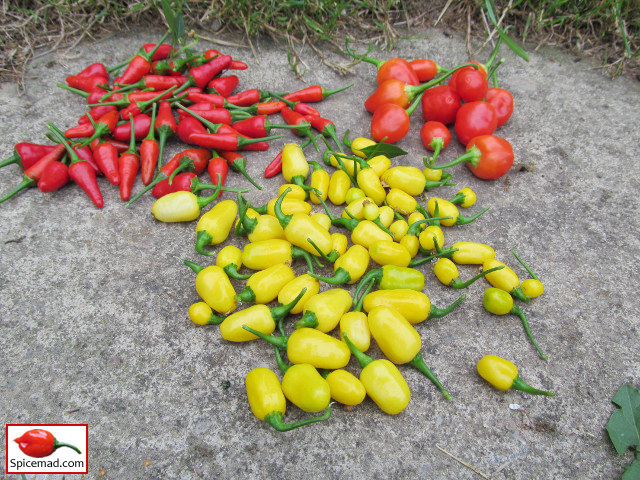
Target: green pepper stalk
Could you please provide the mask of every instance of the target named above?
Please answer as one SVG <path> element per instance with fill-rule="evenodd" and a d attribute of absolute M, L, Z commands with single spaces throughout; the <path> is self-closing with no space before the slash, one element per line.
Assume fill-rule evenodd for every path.
<path fill-rule="evenodd" d="M 365 275 L 361 279 L 354 293 L 354 297 L 359 298 L 362 290 L 373 279 L 383 290 L 400 289 L 408 289 L 420 291 L 424 288 L 424 275 L 418 270 L 408 267 L 400 267 L 393 265 L 385 265 L 380 268 L 371 270 Z"/>
<path fill-rule="evenodd" d="M 353 304 L 352 311 L 357 312 L 362 311 L 364 298 L 366 295 L 370 293 L 376 282 L 376 279 L 371 279 L 364 290 L 362 294 L 358 297 L 354 295 L 353 300 Z"/>
<path fill-rule="evenodd" d="M 497 266 L 482 272 L 467 281 L 463 282 L 458 278 L 459 276 L 458 269 L 454 262 L 447 258 L 440 258 L 434 266 L 434 273 L 440 282 L 455 289 L 462 289 L 466 288 L 489 273 L 503 269 L 505 266 Z"/>
<path fill-rule="evenodd" d="M 488 312 L 498 315 L 504 315 L 509 313 L 517 315 L 522 321 L 526 334 L 542 359 L 547 360 L 548 358 L 541 350 L 532 336 L 527 319 L 523 311 L 514 304 L 513 297 L 506 291 L 493 287 L 489 287 L 485 292 L 483 298 L 483 305 Z"/>
<path fill-rule="evenodd" d="M 360 245 L 354 244 L 342 255 L 334 262 L 334 274 L 331 278 L 308 273 L 312 277 L 332 285 L 338 285 L 347 283 L 352 284 L 358 281 L 365 272 L 369 264 L 370 256 L 367 249 Z"/>
<path fill-rule="evenodd" d="M 526 279 L 521 283 L 521 288 L 525 295 L 530 298 L 534 298 L 539 296 L 543 293 L 544 287 L 540 279 L 515 252 L 513 249 L 512 252 L 515 257 L 523 267 L 524 267 L 531 277 L 530 279 Z"/>

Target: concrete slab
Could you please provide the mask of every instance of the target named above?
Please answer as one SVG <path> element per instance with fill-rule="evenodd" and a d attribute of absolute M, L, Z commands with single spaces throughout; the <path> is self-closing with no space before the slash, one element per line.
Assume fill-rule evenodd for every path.
<path fill-rule="evenodd" d="M 245 373 L 260 365 L 276 369 L 271 346 L 260 342 L 238 345 L 222 341 L 217 328 L 197 328 L 188 320 L 187 307 L 197 299 L 193 275 L 173 255 L 205 264 L 214 261 L 195 254 L 195 224 L 160 224 L 149 214 L 154 199 L 148 195 L 126 210 L 117 189 L 100 179 L 106 207 L 96 210 L 76 185 L 47 196 L 34 189 L 0 205 L 0 328 L 0 357 L 3 391 L 0 406 L 4 423 L 89 423 L 89 478 L 181 479 L 220 478 L 375 478 L 472 479 L 480 476 L 441 451 L 439 446 L 493 479 L 616 479 L 633 459 L 631 452 L 618 457 L 603 429 L 615 407 L 610 400 L 622 384 L 640 385 L 638 272 L 640 222 L 632 204 L 639 188 L 639 137 L 640 85 L 624 78 L 611 80 L 583 60 L 543 47 L 526 63 L 504 49 L 505 64 L 500 68 L 500 84 L 512 91 L 517 105 L 512 119 L 496 133 L 512 141 L 517 165 L 499 181 L 479 181 L 462 165 L 452 170 L 457 186 L 430 193 L 448 198 L 467 185 L 478 193 L 478 208 L 491 204 L 491 209 L 473 224 L 446 229 L 447 245 L 462 239 L 487 243 L 524 278 L 509 250 L 515 249 L 544 280 L 545 294 L 524 307 L 536 339 L 550 357 L 544 363 L 531 346 L 517 318 L 490 316 L 481 305 L 484 280 L 471 286 L 461 307 L 449 316 L 419 325 L 425 360 L 454 397 L 449 402 L 417 371 L 401 366 L 413 394 L 408 408 L 397 417 L 384 414 L 369 400 L 350 410 L 336 405 L 332 420 L 280 435 L 251 415 L 244 390 Z M 36 59 L 27 70 L 25 95 L 18 96 L 14 85 L 3 84 L 0 91 L 1 151 L 4 158 L 19 141 L 45 142 L 46 122 L 69 128 L 85 110 L 83 100 L 54 86 L 94 60 L 111 65 L 127 59 L 139 45 L 159 38 L 158 32 L 137 32 L 84 43 L 73 51 Z M 354 81 L 356 86 L 317 105 L 324 116 L 334 121 L 340 134 L 368 136 L 370 116 L 361 105 L 374 88 L 374 69 L 369 63 L 355 66 L 356 76 L 340 76 L 324 66 L 307 47 L 303 52 L 306 84 L 297 79 L 288 66 L 285 47 L 264 39 L 255 41 L 258 63 L 246 49 L 223 49 L 251 66 L 239 74 L 241 87 L 292 91 L 313 83 L 332 89 Z M 528 384 L 557 392 L 555 399 L 494 390 L 477 375 L 474 364 L 487 352 L 513 360 Z M 430 57 L 446 67 L 466 60 L 464 42 L 435 30 L 422 30 L 400 43 L 392 56 Z M 258 205 L 272 198 L 282 178 L 262 179 L 262 172 L 282 144 L 296 139 L 289 133 L 267 152 L 248 154 L 249 171 L 265 188 L 247 195 Z M 425 152 L 419 140 L 420 111 L 408 137 L 398 144 L 410 153 L 393 162 L 420 166 Z M 427 292 L 435 305 L 444 306 L 460 294 L 439 284 L 426 265 Z M 20 171 L 14 166 L 0 170 L 1 193 L 21 181 Z M 464 149 L 453 141 L 442 160 L 456 158 Z M 285 419 L 293 421 L 308 416 L 291 405 Z M 237 173 L 228 177 L 229 186 L 249 186 Z M 166 158 L 184 146 L 172 140 Z M 460 276 L 470 278 L 476 269 L 464 267 Z M 246 239 L 233 237 L 228 242 L 242 247 Z M 375 343 L 369 353 L 377 359 L 381 354 Z M 309 152 L 309 159 L 321 161 L 321 155 Z M 332 61 L 346 60 L 328 51 Z M 348 369 L 360 371 L 353 359 Z"/>

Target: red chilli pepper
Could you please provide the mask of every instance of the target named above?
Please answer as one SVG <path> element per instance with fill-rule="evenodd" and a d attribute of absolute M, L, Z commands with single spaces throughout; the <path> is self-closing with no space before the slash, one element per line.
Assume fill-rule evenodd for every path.
<path fill-rule="evenodd" d="M 137 153 L 136 149 L 135 132 L 134 117 L 130 118 L 131 129 L 130 148 L 119 157 L 119 168 L 120 182 L 119 186 L 121 199 L 124 201 L 128 201 L 130 197 L 132 188 L 137 174 L 140 167 L 140 158 Z"/>
<path fill-rule="evenodd" d="M 108 78 L 109 74 L 105 65 L 99 62 L 96 62 L 91 64 L 75 75 L 78 76 L 96 76 Z"/>
<path fill-rule="evenodd" d="M 134 115 L 135 125 L 135 136 L 136 140 L 141 141 L 148 135 L 151 123 L 151 118 L 145 114 Z M 130 138 L 131 132 L 131 125 L 129 121 L 123 124 L 118 126 L 113 130 L 112 134 L 114 138 L 121 141 L 125 141 Z"/>
<path fill-rule="evenodd" d="M 226 76 L 215 78 L 208 83 L 207 87 L 215 93 L 220 95 L 225 98 L 230 96 L 238 85 L 239 83 L 239 78 L 235 75 L 230 75 Z"/>
<path fill-rule="evenodd" d="M 73 145 L 73 149 L 81 160 L 85 161 L 91 165 L 95 172 L 99 176 L 103 174 L 103 173 L 99 166 L 94 159 L 92 151 L 89 146 L 82 146 L 77 144 Z"/>
<path fill-rule="evenodd" d="M 232 105 L 239 106 L 250 106 L 259 102 L 266 96 L 260 90 L 256 89 L 249 89 L 231 96 L 227 97 L 227 102 Z"/>
<path fill-rule="evenodd" d="M 171 185 L 168 178 L 161 181 L 152 189 L 152 196 L 158 198 L 177 191 L 191 191 L 192 180 L 198 176 L 193 172 L 184 172 L 176 175 L 172 180 Z"/>
<path fill-rule="evenodd" d="M 455 88 L 461 98 L 465 102 L 470 102 L 482 100 L 486 95 L 488 88 L 488 83 L 486 73 L 478 69 L 469 68 L 458 71 L 457 78 L 455 84 Z"/>
<path fill-rule="evenodd" d="M 198 133 L 199 134 L 206 134 L 209 132 L 207 130 L 200 121 L 192 116 L 186 116 L 181 118 L 177 126 L 177 133 L 178 137 L 182 142 L 191 144 L 192 143 L 190 139 L 191 135 Z"/>
<path fill-rule="evenodd" d="M 172 108 L 169 102 L 164 100 L 159 103 L 158 112 L 155 124 L 155 129 L 158 136 L 159 153 L 158 154 L 158 167 L 162 166 L 163 161 L 164 149 L 167 139 L 174 135 L 177 130 L 177 123 L 174 117 Z"/>
<path fill-rule="evenodd" d="M 87 162 L 80 159 L 76 153 L 68 144 L 64 138 L 61 131 L 56 128 L 51 122 L 47 126 L 57 139 L 63 143 L 70 159 L 69 174 L 70 178 L 81 187 L 81 188 L 98 208 L 102 208 L 104 204 L 103 198 L 98 185 L 96 175 L 92 166 Z"/>
<path fill-rule="evenodd" d="M 345 90 L 351 87 L 353 83 L 346 86 L 331 90 L 325 89 L 321 86 L 315 85 L 284 95 L 283 98 L 289 101 L 294 102 L 299 101 L 309 103 L 319 102 L 331 95 Z"/>
<path fill-rule="evenodd" d="M 220 156 L 216 155 L 209 162 L 207 169 L 213 185 L 217 185 L 224 186 L 226 181 L 227 176 L 229 167 L 227 161 Z M 219 191 L 217 196 L 213 198 L 218 198 L 222 195 L 222 191 Z"/>
<path fill-rule="evenodd" d="M 95 125 L 91 123 L 73 127 L 65 131 L 64 136 L 68 138 L 83 138 L 88 137 L 82 145 L 89 145 L 94 139 L 105 135 L 114 131 L 119 116 L 119 112 L 113 110 L 106 113 L 95 122 Z"/>
<path fill-rule="evenodd" d="M 435 121 L 428 121 L 421 127 L 420 134 L 423 144 L 427 149 L 433 151 L 434 153 L 430 162 L 434 162 L 437 158 L 441 150 L 445 148 L 449 145 L 451 138 L 451 134 L 448 128 L 443 123 Z"/>
<path fill-rule="evenodd" d="M 14 151 L 12 155 L 0 163 L 0 168 L 4 167 L 11 164 L 21 164 L 23 171 L 29 168 L 45 155 L 59 147 L 55 145 L 44 145 L 24 142 L 20 142 L 14 146 Z"/>
<path fill-rule="evenodd" d="M 152 44 L 143 44 L 142 50 L 146 53 L 154 52 L 151 56 L 151 60 L 155 61 L 158 60 L 162 60 L 167 58 L 175 52 L 175 51 L 170 44 L 162 44 L 158 47 L 157 44 L 150 43 Z"/>
<path fill-rule="evenodd" d="M 115 78 L 114 82 L 118 84 L 132 84 L 137 82 L 145 75 L 149 74 L 151 71 L 151 62 L 153 59 L 155 53 L 160 49 L 162 42 L 166 39 L 170 32 L 167 32 L 159 43 L 154 46 L 150 51 L 146 52 L 144 50 L 133 57 L 129 63 L 124 73 L 120 76 Z"/>
<path fill-rule="evenodd" d="M 54 149 L 42 157 L 36 162 L 24 171 L 23 178 L 20 184 L 7 195 L 0 199 L 0 203 L 1 203 L 9 199 L 25 188 L 35 187 L 38 181 L 49 164 L 60 159 L 64 155 L 65 147 L 63 144 L 58 144 Z"/>
<path fill-rule="evenodd" d="M 82 452 L 76 447 L 69 444 L 58 442 L 56 438 L 48 431 L 41 429 L 34 429 L 26 432 L 20 437 L 13 440 L 18 444 L 21 451 L 27 456 L 37 458 L 41 458 L 49 456 L 57 449 L 61 447 L 67 447 L 73 449 L 78 453 Z"/>
<path fill-rule="evenodd" d="M 78 124 L 81 125 L 91 123 L 89 116 L 92 118 L 100 118 L 104 115 L 112 111 L 118 110 L 116 106 L 110 105 L 104 105 L 100 106 L 92 107 L 88 113 L 84 115 L 78 120 Z"/>
<path fill-rule="evenodd" d="M 269 178 L 273 177 L 278 174 L 282 171 L 282 161 L 283 151 L 281 150 L 276 156 L 269 164 L 266 168 L 264 174 L 265 178 Z"/>
<path fill-rule="evenodd" d="M 496 179 L 506 174 L 513 164 L 514 158 L 514 154 L 511 144 L 506 140 L 500 137 L 493 135 L 483 135 L 474 138 L 468 143 L 466 153 L 446 165 L 431 168 L 445 169 L 460 163 L 466 162 L 474 175 L 482 179 Z"/>
<path fill-rule="evenodd" d="M 263 137 L 269 135 L 272 128 L 289 129 L 293 129 L 294 127 L 290 125 L 280 125 L 271 123 L 268 119 L 266 115 L 256 115 L 239 121 L 232 124 L 232 127 L 237 131 L 244 135 L 251 137 Z"/>
<path fill-rule="evenodd" d="M 57 161 L 52 162 L 46 167 L 37 183 L 38 189 L 44 193 L 50 193 L 57 190 L 68 183 L 69 179 L 68 167 L 65 163 Z"/>
<path fill-rule="evenodd" d="M 386 142 L 390 143 L 394 143 L 400 140 L 406 136 L 410 129 L 410 117 L 417 107 L 420 102 L 420 94 L 407 109 L 393 103 L 384 104 L 378 107 L 373 114 L 371 120 L 371 133 L 372 137 L 375 141 L 380 142 L 386 137 Z"/>
<path fill-rule="evenodd" d="M 66 77 L 66 81 L 69 87 L 75 88 L 85 92 L 92 92 L 95 90 L 100 90 L 104 91 L 103 87 L 107 89 L 109 88 L 108 83 L 108 77 L 100 76 L 79 76 L 75 75 Z"/>
<path fill-rule="evenodd" d="M 96 162 L 107 179 L 114 185 L 119 185 L 120 181 L 118 162 L 119 153 L 117 148 L 111 143 L 107 141 L 100 142 L 97 138 L 96 140 L 98 142 L 93 149 L 93 156 Z"/>
<path fill-rule="evenodd" d="M 414 72 L 415 72 L 420 82 L 424 82 L 428 81 L 432 79 L 439 73 L 444 71 L 437 63 L 432 60 L 428 59 L 415 59 L 411 61 L 410 60 L 409 64 Z"/>
<path fill-rule="evenodd" d="M 147 137 L 142 142 L 140 146 L 140 159 L 141 179 L 144 185 L 148 185 L 152 181 L 154 172 L 159 159 L 159 145 L 154 136 L 156 116 L 157 104 L 153 104 L 151 125 Z"/>
<path fill-rule="evenodd" d="M 269 146 L 267 141 L 282 138 L 283 135 L 279 135 L 257 138 L 247 138 L 231 133 L 194 133 L 189 136 L 190 142 L 199 146 L 216 150 L 235 151 L 240 149 L 255 150 L 266 150 Z"/>
<path fill-rule="evenodd" d="M 202 65 L 197 66 L 190 69 L 188 74 L 189 80 L 182 85 L 175 93 L 179 93 L 189 87 L 195 86 L 204 89 L 211 80 L 224 70 L 228 68 L 232 61 L 232 57 L 227 55 L 218 55 Z"/>

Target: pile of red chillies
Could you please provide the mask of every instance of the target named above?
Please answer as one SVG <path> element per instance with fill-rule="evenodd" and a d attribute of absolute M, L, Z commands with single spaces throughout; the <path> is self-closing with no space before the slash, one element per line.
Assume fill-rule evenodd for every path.
<path fill-rule="evenodd" d="M 16 144 L 12 155 L 0 162 L 0 167 L 16 164 L 22 167 L 22 180 L 10 191 L 1 193 L 0 204 L 24 190 L 35 186 L 43 193 L 55 192 L 72 181 L 81 187 L 97 208 L 103 208 L 104 202 L 98 177 L 104 176 L 110 184 L 118 186 L 122 200 L 130 203 L 149 190 L 157 198 L 173 191 L 189 190 L 193 178 L 207 171 L 214 185 L 225 182 L 229 168 L 246 176 L 256 187 L 261 188 L 247 175 L 245 152 L 268 150 L 270 141 L 283 135 L 268 136 L 273 128 L 291 128 L 298 135 L 307 137 L 307 144 L 317 145 L 312 129 L 323 135 L 335 135 L 332 121 L 323 118 L 310 104 L 344 89 L 328 90 L 316 85 L 288 93 L 271 93 L 252 88 L 236 92 L 240 79 L 233 72 L 248 69 L 247 64 L 213 49 L 197 55 L 179 50 L 164 42 L 168 34 L 156 44 L 146 44 L 128 61 L 111 69 L 97 62 L 66 78 L 66 83 L 58 86 L 86 98 L 88 111 L 78 119 L 78 124 L 63 131 L 50 122 L 45 134 L 54 144 L 44 144 L 27 141 Z M 165 142 L 173 136 L 189 146 L 167 161 L 164 157 Z M 281 159 L 277 156 L 265 171 L 266 178 L 280 173 Z M 268 118 L 279 113 L 286 123 L 272 123 Z M 138 177 L 143 187 L 132 197 Z"/>

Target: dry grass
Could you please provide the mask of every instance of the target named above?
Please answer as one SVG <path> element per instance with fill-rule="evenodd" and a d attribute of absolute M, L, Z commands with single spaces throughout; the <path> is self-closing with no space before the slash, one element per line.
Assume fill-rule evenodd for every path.
<path fill-rule="evenodd" d="M 324 48 L 343 48 L 345 36 L 372 42 L 378 46 L 391 49 L 406 27 L 435 26 L 460 32 L 467 36 L 469 47 L 472 38 L 486 41 L 497 34 L 487 16 L 483 1 L 432 0 L 426 4 L 417 0 L 401 1 L 289 0 L 284 2 L 233 0 L 222 2 L 193 1 L 184 3 L 182 7 L 186 28 L 195 28 L 205 36 L 212 38 L 230 32 L 243 34 L 248 44 L 258 35 L 266 35 L 289 42 L 291 66 L 299 74 L 302 60 L 295 53 L 302 43 L 310 44 L 320 57 Z M 509 35 L 524 44 L 529 52 L 543 45 L 556 45 L 595 59 L 597 64 L 612 76 L 623 74 L 638 76 L 640 51 L 640 0 L 496 0 L 495 16 L 502 29 L 510 27 Z M 33 57 L 46 55 L 57 49 L 67 49 L 86 39 L 93 39 L 117 31 L 125 31 L 157 19 L 161 11 L 152 0 L 133 0 L 129 3 L 118 0 L 51 0 L 15 1 L 3 0 L 0 9 L 0 80 L 21 82 L 26 62 Z M 337 65 L 326 62 L 330 67 L 344 71 L 349 69 L 349 63 Z"/>

